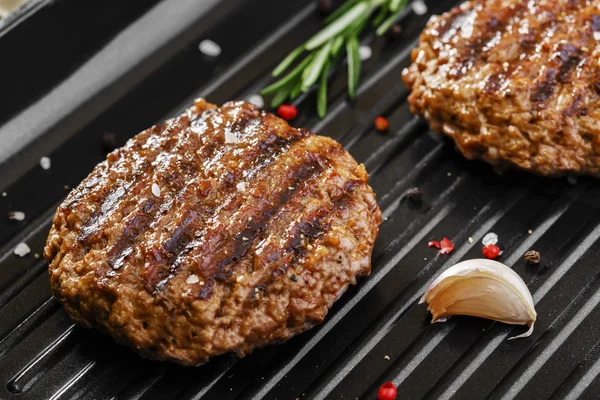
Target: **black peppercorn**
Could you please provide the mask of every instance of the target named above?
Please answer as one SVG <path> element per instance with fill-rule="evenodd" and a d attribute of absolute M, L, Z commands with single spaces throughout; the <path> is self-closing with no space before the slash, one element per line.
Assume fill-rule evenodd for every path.
<path fill-rule="evenodd" d="M 537 264 L 540 262 L 541 258 L 540 254 L 538 251 L 532 250 L 528 250 L 524 255 L 525 260 L 530 264 Z"/>

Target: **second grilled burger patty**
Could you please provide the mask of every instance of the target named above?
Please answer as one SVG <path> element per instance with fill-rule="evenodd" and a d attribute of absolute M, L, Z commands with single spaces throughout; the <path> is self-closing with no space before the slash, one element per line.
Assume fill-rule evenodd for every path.
<path fill-rule="evenodd" d="M 194 365 L 205 362 L 212 356 L 231 351 L 243 356 L 259 346 L 283 341 L 323 321 L 328 309 L 358 277 L 370 274 L 370 257 L 382 217 L 364 169 L 334 140 L 291 127 L 284 121 L 245 102 L 230 102 L 218 108 L 201 99 L 181 116 L 144 131 L 110 155 L 68 196 L 55 215 L 44 255 L 49 260 L 52 291 L 73 318 L 86 327 L 95 327 L 148 357 Z"/>
<path fill-rule="evenodd" d="M 409 98 L 412 111 L 426 118 L 434 130 L 451 136 L 466 157 L 482 159 L 499 166 L 516 166 L 543 175 L 559 175 L 577 173 L 600 176 L 600 66 L 600 43 L 594 36 L 600 39 L 600 1 L 542 0 L 527 1 L 513 0 L 471 0 L 438 17 L 432 17 L 421 37 L 419 45 L 412 53 L 413 64 L 403 73 L 405 83 L 413 90 Z"/>

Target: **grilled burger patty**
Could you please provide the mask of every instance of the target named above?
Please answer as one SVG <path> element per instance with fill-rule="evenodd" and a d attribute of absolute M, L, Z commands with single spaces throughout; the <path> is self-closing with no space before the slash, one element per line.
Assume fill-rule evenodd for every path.
<path fill-rule="evenodd" d="M 451 136 L 465 157 L 482 159 L 498 166 L 516 166 L 543 175 L 559 175 L 577 173 L 600 176 L 600 117 L 599 96 L 600 90 L 599 43 L 595 36 L 600 40 L 600 1 L 546 0 L 478 0 L 469 1 L 438 17 L 432 17 L 412 54 L 413 64 L 403 72 L 404 81 L 412 91 L 408 98 L 413 112 L 424 117 L 433 129 Z"/>
<path fill-rule="evenodd" d="M 87 327 L 95 327 L 147 357 L 193 365 L 205 362 L 212 356 L 231 351 L 243 356 L 260 346 L 285 340 L 322 322 L 329 308 L 357 278 L 370 274 L 370 257 L 382 218 L 373 191 L 367 184 L 367 173 L 337 142 L 302 129 L 293 129 L 284 121 L 245 102 L 229 102 L 218 108 L 201 99 L 181 116 L 144 131 L 107 157 L 67 198 L 56 212 L 44 255 L 49 260 L 52 291 L 74 320 Z"/>

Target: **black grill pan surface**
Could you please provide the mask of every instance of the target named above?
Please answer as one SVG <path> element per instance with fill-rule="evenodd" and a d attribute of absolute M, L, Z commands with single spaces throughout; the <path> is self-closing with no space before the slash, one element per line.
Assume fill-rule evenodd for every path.
<path fill-rule="evenodd" d="M 79 183 L 104 156 L 101 139 L 105 132 L 115 133 L 119 144 L 149 126 L 177 114 L 200 95 L 217 104 L 233 99 L 246 99 L 270 82 L 269 71 L 290 51 L 317 31 L 323 22 L 314 3 L 306 0 L 230 0 L 197 2 L 190 0 L 81 2 L 56 0 L 36 2 L 27 15 L 0 26 L 2 87 L 0 106 L 0 199 L 0 399 L 375 399 L 380 384 L 392 380 L 398 387 L 398 399 L 525 399 L 600 398 L 600 269 L 598 265 L 600 230 L 600 184 L 591 178 L 545 179 L 517 172 L 497 176 L 488 165 L 464 160 L 449 142 L 430 133 L 425 123 L 410 113 L 400 75 L 429 16 L 450 9 L 456 1 L 429 1 L 426 15 L 418 15 L 409 6 L 401 19 L 402 33 L 397 39 L 365 37 L 363 43 L 372 46 L 373 56 L 365 62 L 357 99 L 351 103 L 345 95 L 345 66 L 331 76 L 329 114 L 322 120 L 316 116 L 314 92 L 295 101 L 300 113 L 293 124 L 339 140 L 358 161 L 365 164 L 385 218 L 374 250 L 372 275 L 351 289 L 333 306 L 323 324 L 280 345 L 260 349 L 242 360 L 232 355 L 219 356 L 201 367 L 187 368 L 142 359 L 109 338 L 74 325 L 50 294 L 46 262 L 40 257 L 55 209 L 71 188 Z M 498 234 L 503 252 L 500 258 L 523 278 L 533 294 L 538 315 L 535 332 L 529 339 L 506 341 L 508 337 L 525 329 L 474 318 L 454 317 L 444 324 L 430 324 L 427 309 L 415 303 L 438 273 L 460 260 L 481 257 L 481 238 L 491 230 Z M 440 255 L 426 243 L 444 237 L 451 239 L 457 248 L 449 255 Z M 213 59 L 200 53 L 198 43 L 207 38 L 221 45 L 222 53 Z M 531 248 L 539 251 L 543 260 L 536 267 L 526 264 L 522 255 Z M 415 186 L 423 192 L 422 206 L 404 200 L 406 191 Z M 390 120 L 390 130 L 384 134 L 373 129 L 373 120 L 381 114 Z M 22 258 L 12 252 L 19 242 L 26 242 L 33 251 Z M 21 222 L 7 219 L 8 211 L 25 211 L 26 219 Z M 39 167 L 40 156 L 49 156 L 53 165 L 47 171 Z M 83 91 L 77 80 L 97 83 Z M 36 74 L 31 62 L 49 67 Z"/>

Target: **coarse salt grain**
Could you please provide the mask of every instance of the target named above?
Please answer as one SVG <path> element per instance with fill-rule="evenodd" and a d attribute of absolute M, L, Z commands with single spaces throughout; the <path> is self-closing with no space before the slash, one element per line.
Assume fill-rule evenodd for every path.
<path fill-rule="evenodd" d="M 427 6 L 424 2 L 420 0 L 415 0 L 417 1 L 413 1 L 411 5 L 414 12 L 418 15 L 423 15 L 428 12 L 426 11 L 428 10 Z"/>
<path fill-rule="evenodd" d="M 229 130 L 225 130 L 225 143 L 236 143 L 239 141 L 236 135 L 230 131 Z"/>
<path fill-rule="evenodd" d="M 236 184 L 236 188 L 241 191 L 245 191 L 246 189 L 246 183 L 244 182 L 240 182 Z"/>
<path fill-rule="evenodd" d="M 364 61 L 370 58 L 372 54 L 372 50 L 369 46 L 363 45 L 362 44 L 359 48 L 359 56 L 362 61 Z"/>
<path fill-rule="evenodd" d="M 208 56 L 215 57 L 219 55 L 220 55 L 221 51 L 222 51 L 220 46 L 212 40 L 207 39 L 202 41 L 199 45 L 199 50 L 204 54 Z"/>
<path fill-rule="evenodd" d="M 161 190 L 158 184 L 154 183 L 152 185 L 152 194 L 157 197 L 160 197 L 161 193 Z"/>
<path fill-rule="evenodd" d="M 472 237 L 469 237 L 468 240 L 468 242 L 472 244 L 474 241 Z"/>
<path fill-rule="evenodd" d="M 598 41 L 600 41 L 600 31 L 595 31 L 593 34 L 594 39 Z"/>
<path fill-rule="evenodd" d="M 489 232 L 483 237 L 482 242 L 482 243 L 484 246 L 489 245 L 496 245 L 498 241 L 498 235 L 493 232 Z"/>
<path fill-rule="evenodd" d="M 40 166 L 45 170 L 46 170 L 50 169 L 51 165 L 51 161 L 50 158 L 46 157 L 42 157 L 40 160 Z"/>
<path fill-rule="evenodd" d="M 25 243 L 21 242 L 16 246 L 14 250 L 14 254 L 19 255 L 17 256 L 23 257 L 29 253 L 30 253 L 31 250 L 29 246 Z"/>
<path fill-rule="evenodd" d="M 20 221 L 23 221 L 25 218 L 25 213 L 20 211 L 11 211 L 13 212 L 9 212 L 8 217 L 9 215 L 9 219 Z"/>
<path fill-rule="evenodd" d="M 197 275 L 193 274 L 186 279 L 186 283 L 189 284 L 193 284 L 199 282 L 199 279 Z"/>
<path fill-rule="evenodd" d="M 247 98 L 247 101 L 253 104 L 259 108 L 263 108 L 264 106 L 264 100 L 261 95 L 257 94 L 253 94 Z"/>

